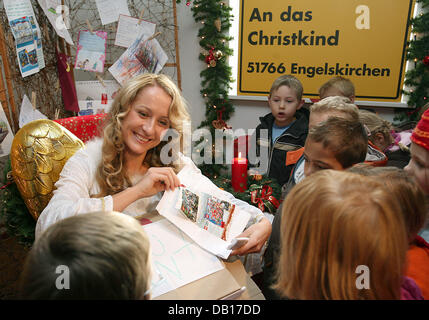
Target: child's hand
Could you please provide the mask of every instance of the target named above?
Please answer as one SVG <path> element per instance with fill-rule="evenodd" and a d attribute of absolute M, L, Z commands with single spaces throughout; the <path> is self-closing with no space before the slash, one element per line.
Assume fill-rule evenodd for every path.
<path fill-rule="evenodd" d="M 247 244 L 238 249 L 232 251 L 230 255 L 242 255 L 250 253 L 260 252 L 263 246 L 268 239 L 271 233 L 272 228 L 271 224 L 267 218 L 263 218 L 257 223 L 251 226 L 242 233 L 238 237 L 249 237 Z"/>

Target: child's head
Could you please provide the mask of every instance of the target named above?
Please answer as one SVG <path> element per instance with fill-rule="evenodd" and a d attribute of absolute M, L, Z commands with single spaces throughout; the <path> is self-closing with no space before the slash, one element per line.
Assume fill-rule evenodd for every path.
<path fill-rule="evenodd" d="M 426 194 L 429 195 L 429 109 L 425 111 L 413 132 L 411 137 L 411 141 L 412 141 L 410 150 L 411 154 L 411 159 L 408 165 L 404 169 L 415 177 L 416 181 Z"/>
<path fill-rule="evenodd" d="M 310 129 L 317 124 L 328 119 L 331 116 L 342 117 L 351 120 L 358 120 L 359 118 L 358 108 L 346 97 L 332 96 L 333 97 L 328 97 L 310 106 L 309 130 Z"/>
<path fill-rule="evenodd" d="M 388 121 L 383 119 L 373 112 L 365 110 L 359 110 L 359 117 L 362 123 L 369 129 L 370 133 L 369 140 L 382 151 L 388 148 L 394 141 L 391 133 L 392 127 L 391 123 Z"/>
<path fill-rule="evenodd" d="M 305 143 L 304 154 L 305 161 L 304 168 L 304 172 L 306 177 L 317 171 L 327 169 L 342 170 L 364 161 L 366 156 L 368 142 L 366 133 L 362 124 L 357 120 L 351 120 L 335 117 L 331 117 L 326 120 L 311 128 L 309 132 Z"/>
<path fill-rule="evenodd" d="M 293 188 L 286 199 L 283 207 L 281 223 L 281 253 L 278 266 L 278 281 L 275 287 L 282 295 L 292 299 L 399 299 L 401 282 L 405 264 L 407 242 L 403 219 L 399 212 L 399 206 L 393 195 L 383 188 L 381 183 L 367 177 L 343 171 L 325 170 L 305 179 Z M 357 278 L 362 275 L 362 271 L 358 271 L 357 266 L 367 267 L 369 289 L 357 289 L 357 283 L 363 283 Z"/>
<path fill-rule="evenodd" d="M 302 97 L 303 89 L 301 82 L 293 76 L 289 75 L 283 75 L 276 79 L 272 85 L 268 99 L 268 103 L 275 120 L 275 124 L 280 127 L 283 127 L 289 124 L 293 121 L 296 111 L 302 107 L 303 103 Z"/>
<path fill-rule="evenodd" d="M 73 299 L 144 299 L 150 297 L 146 293 L 150 286 L 151 281 L 150 242 L 139 222 L 133 218 L 124 214 L 116 212 L 98 212 L 78 215 L 59 221 L 48 228 L 35 243 L 27 258 L 21 279 L 21 293 L 23 298 L 32 299 L 64 300 Z"/>
<path fill-rule="evenodd" d="M 424 225 L 427 213 L 427 205 L 425 197 L 422 191 L 416 183 L 414 179 L 402 169 L 394 167 L 375 167 L 368 165 L 360 165 L 348 169 L 348 171 L 360 174 L 374 178 L 375 180 L 382 181 L 384 186 L 398 201 L 401 207 L 401 212 L 403 215 L 406 227 L 409 242 L 413 241 L 420 230 Z"/>
<path fill-rule="evenodd" d="M 319 95 L 321 100 L 327 97 L 334 96 L 341 96 L 349 98 L 353 102 L 355 98 L 355 89 L 353 84 L 351 80 L 344 78 L 340 76 L 335 76 L 337 77 L 332 78 L 322 85 L 319 89 Z"/>

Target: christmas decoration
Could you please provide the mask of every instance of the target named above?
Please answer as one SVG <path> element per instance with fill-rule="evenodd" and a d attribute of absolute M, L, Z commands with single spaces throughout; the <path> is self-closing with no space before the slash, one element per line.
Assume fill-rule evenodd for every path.
<path fill-rule="evenodd" d="M 410 90 L 404 90 L 403 93 L 408 96 L 408 106 L 413 109 L 406 111 L 397 110 L 395 113 L 394 121 L 399 123 L 409 121 L 417 121 L 419 118 L 421 108 L 428 102 L 427 98 L 429 95 L 429 70 L 428 66 L 429 62 L 429 12 L 426 10 L 429 5 L 429 0 L 417 0 L 417 2 L 422 4 L 422 13 L 421 13 L 410 21 L 412 28 L 411 32 L 414 34 L 413 40 L 410 41 L 407 53 L 407 60 L 414 62 L 414 68 L 407 71 L 405 77 L 405 81 L 404 83 Z"/>
<path fill-rule="evenodd" d="M 232 55 L 232 49 L 229 48 L 228 43 L 232 38 L 228 34 L 232 19 L 231 8 L 223 2 L 218 0 L 196 0 L 192 2 L 192 10 L 194 19 L 200 26 L 198 34 L 201 49 L 199 59 L 207 64 L 208 67 L 200 73 L 201 79 L 201 93 L 205 100 L 206 104 L 205 120 L 202 121 L 198 128 L 207 127 L 210 129 L 213 138 L 216 129 L 229 129 L 225 121 L 229 120 L 234 108 L 228 97 L 228 92 L 230 85 L 232 75 L 231 68 L 228 64 L 228 57 Z M 218 177 L 222 171 L 226 169 L 226 165 L 216 164 L 214 160 L 212 164 L 202 164 L 199 167 L 203 173 L 210 178 Z M 175 2 L 179 3 L 182 1 L 178 0 Z M 204 150 L 200 150 L 202 155 Z M 221 113 L 217 112 L 221 109 Z M 201 143 L 202 140 L 196 143 Z"/>
<path fill-rule="evenodd" d="M 76 112 L 79 112 L 79 108 L 75 84 L 74 80 L 71 73 L 70 64 L 70 57 L 69 57 L 63 53 L 57 51 L 57 66 L 59 81 L 61 85 L 62 96 L 65 110 Z"/>
<path fill-rule="evenodd" d="M 212 180 L 218 187 L 232 194 L 236 198 L 246 202 L 260 209 L 265 212 L 275 214 L 280 204 L 281 191 L 281 187 L 275 179 L 264 176 L 257 175 L 257 176 L 249 176 L 249 188 L 241 192 L 237 192 L 232 188 L 231 179 L 223 177 L 216 178 Z"/>
<path fill-rule="evenodd" d="M 257 204 L 258 208 L 262 211 L 267 211 L 271 213 L 275 213 L 280 204 L 280 203 L 272 194 L 272 188 L 268 185 L 264 185 L 262 186 L 254 184 L 249 187 L 249 191 L 251 195 L 251 201 L 253 204 Z"/>
<path fill-rule="evenodd" d="M 224 109 L 217 111 L 217 119 L 212 121 L 212 126 L 216 129 L 221 129 L 224 130 L 233 128 L 229 126 L 228 126 L 226 122 L 222 119 Z"/>
<path fill-rule="evenodd" d="M 33 243 L 35 238 L 34 234 L 36 223 L 25 204 L 23 200 L 16 184 L 11 182 L 11 175 L 9 174 L 11 170 L 11 163 L 9 159 L 4 168 L 3 180 L 2 183 L 8 186 L 0 192 L 1 216 L 4 222 L 8 234 L 17 238 L 20 243 L 29 248 Z"/>
<path fill-rule="evenodd" d="M 32 216 L 36 220 L 49 202 L 52 196 L 55 184 L 58 180 L 63 167 L 69 158 L 78 150 L 84 147 L 83 142 L 69 131 L 52 120 L 43 119 L 32 121 L 20 129 L 15 136 L 12 144 L 10 156 L 12 167 L 12 171 L 15 182 Z"/>
<path fill-rule="evenodd" d="M 238 157 L 234 158 L 233 161 L 231 171 L 231 181 L 234 191 L 238 192 L 242 192 L 246 190 L 247 188 L 247 174 L 248 160 L 244 157 L 241 156 L 241 153 L 239 153 Z"/>

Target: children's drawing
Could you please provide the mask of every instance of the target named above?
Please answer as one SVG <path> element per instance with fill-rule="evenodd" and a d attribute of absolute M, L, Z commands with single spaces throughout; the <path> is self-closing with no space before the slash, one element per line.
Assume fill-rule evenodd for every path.
<path fill-rule="evenodd" d="M 10 154 L 10 151 L 12 143 L 14 137 L 13 132 L 11 129 L 7 120 L 6 114 L 4 112 L 1 103 L 0 104 L 0 156 L 4 156 Z"/>
<path fill-rule="evenodd" d="M 16 47 L 19 66 L 21 73 L 23 77 L 33 74 L 39 71 L 38 55 L 36 51 L 37 49 L 37 35 L 35 38 L 34 36 L 31 23 L 29 17 L 25 16 L 10 21 L 9 23 L 16 42 Z"/>
<path fill-rule="evenodd" d="M 121 85 L 128 80 L 143 73 L 159 73 L 168 59 L 168 57 L 161 47 L 156 39 L 149 40 L 149 36 L 144 33 L 141 37 L 137 38 L 134 42 L 121 56 L 109 69 L 109 71 Z"/>
<path fill-rule="evenodd" d="M 226 201 L 221 200 L 213 196 L 206 194 L 200 197 L 201 201 L 202 216 L 200 214 L 197 224 L 201 227 L 220 238 L 226 241 L 226 234 L 228 226 L 234 213 L 235 205 L 232 204 Z"/>
<path fill-rule="evenodd" d="M 181 212 L 185 214 L 188 218 L 194 222 L 196 222 L 198 212 L 199 196 L 195 194 L 188 190 L 188 189 L 183 188 L 181 189 L 182 193 L 182 199 Z"/>
<path fill-rule="evenodd" d="M 205 193 L 194 193 L 186 188 L 181 188 L 180 210 L 187 218 L 194 222 L 201 228 L 209 232 L 222 240 L 226 240 L 226 236 L 228 228 L 234 213 L 235 205 Z"/>
<path fill-rule="evenodd" d="M 78 43 L 77 48 L 75 68 L 84 70 L 89 71 L 102 73 L 104 69 L 106 46 L 107 36 L 107 32 L 101 31 L 97 31 L 93 33 L 89 31 L 85 30 L 79 32 Z"/>

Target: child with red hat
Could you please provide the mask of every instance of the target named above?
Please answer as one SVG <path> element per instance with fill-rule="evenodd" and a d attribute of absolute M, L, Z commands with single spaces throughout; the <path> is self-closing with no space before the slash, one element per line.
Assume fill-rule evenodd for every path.
<path fill-rule="evenodd" d="M 423 114 L 411 136 L 411 159 L 409 163 L 404 169 L 409 173 L 414 176 L 416 181 L 429 199 L 429 108 Z M 428 275 L 429 265 L 429 245 L 422 237 L 417 236 L 407 253 L 408 265 L 407 275 L 413 278 L 420 288 L 425 299 L 429 299 L 429 279 Z"/>

